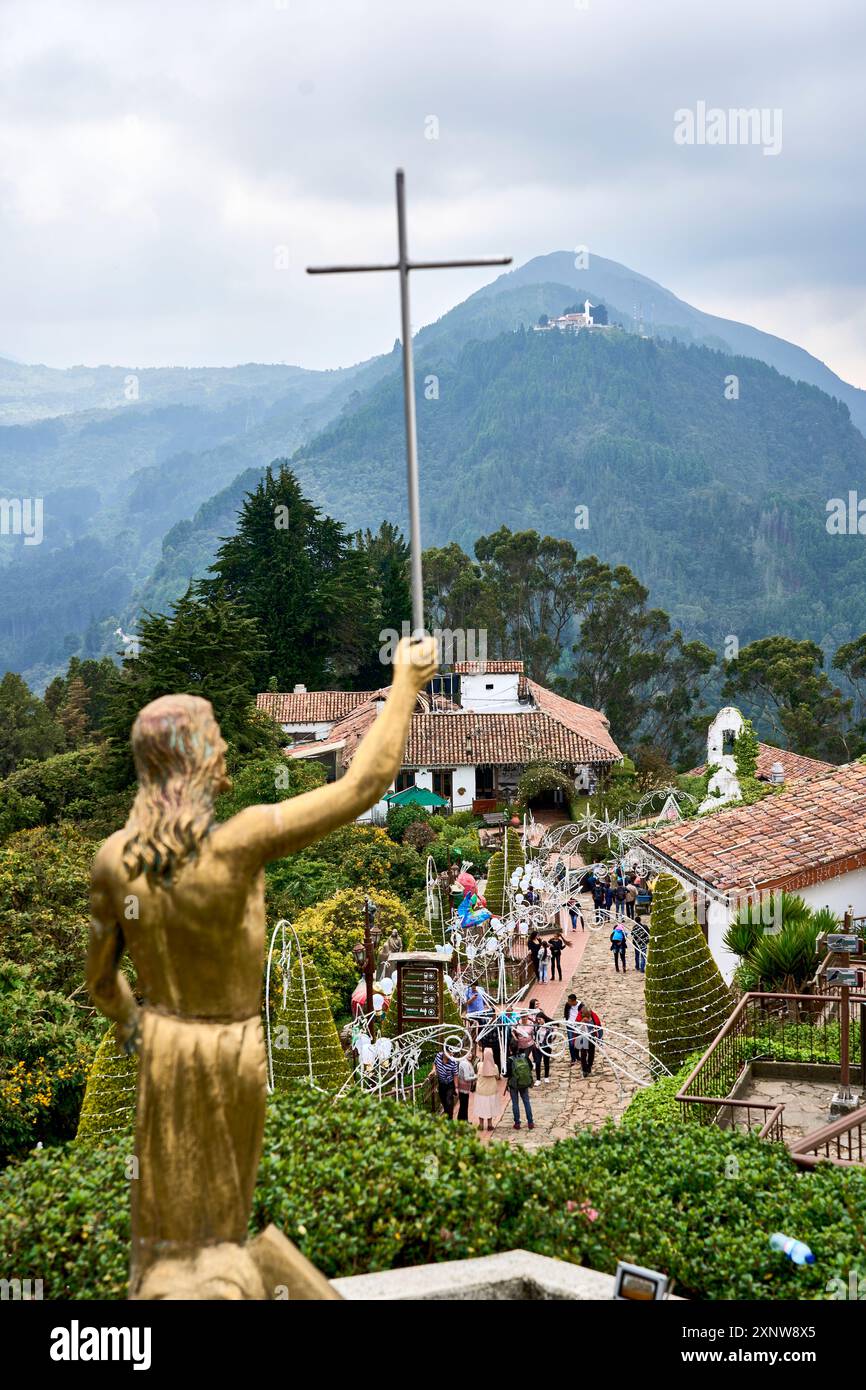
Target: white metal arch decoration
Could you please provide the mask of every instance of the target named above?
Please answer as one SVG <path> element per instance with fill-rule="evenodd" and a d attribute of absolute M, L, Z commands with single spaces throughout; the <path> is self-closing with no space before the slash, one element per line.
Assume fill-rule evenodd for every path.
<path fill-rule="evenodd" d="M 273 1047 L 271 1033 L 271 1014 L 270 999 L 273 956 L 278 934 L 280 938 L 279 965 L 282 977 L 283 1008 L 286 1007 L 292 959 L 292 947 L 296 947 L 301 977 L 301 986 L 304 1009 L 304 1020 L 306 1051 L 310 1085 L 319 1090 L 314 1078 L 305 968 L 302 949 L 296 930 L 288 919 L 281 919 L 275 924 L 271 937 L 267 958 L 265 980 L 265 1027 L 267 1070 L 267 1090 L 269 1094 L 274 1092 Z"/>

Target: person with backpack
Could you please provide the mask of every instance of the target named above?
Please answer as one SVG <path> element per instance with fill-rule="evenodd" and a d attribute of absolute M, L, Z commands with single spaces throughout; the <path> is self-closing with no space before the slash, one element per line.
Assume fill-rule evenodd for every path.
<path fill-rule="evenodd" d="M 533 1084 L 533 1075 L 531 1063 L 527 1054 L 518 1050 L 512 1043 L 506 1067 L 506 1090 L 510 1093 L 514 1120 L 514 1129 L 521 1129 L 520 1102 L 522 1100 L 529 1131 L 535 1128 L 529 1096 L 529 1091 Z"/>
<path fill-rule="evenodd" d="M 593 902 L 595 910 L 595 919 L 596 925 L 600 924 L 602 920 L 602 916 L 605 906 L 605 886 L 601 881 L 597 881 L 594 886 L 592 892 Z"/>
<path fill-rule="evenodd" d="M 610 948 L 613 953 L 616 970 L 619 974 L 619 965 L 621 960 L 623 973 L 626 973 L 626 933 L 621 923 L 615 923 L 610 935 Z"/>
<path fill-rule="evenodd" d="M 435 1073 L 438 1085 L 439 1097 L 448 1120 L 452 1120 L 455 1100 L 455 1091 L 458 1069 L 456 1062 L 441 1049 L 435 1056 L 431 1074 Z"/>

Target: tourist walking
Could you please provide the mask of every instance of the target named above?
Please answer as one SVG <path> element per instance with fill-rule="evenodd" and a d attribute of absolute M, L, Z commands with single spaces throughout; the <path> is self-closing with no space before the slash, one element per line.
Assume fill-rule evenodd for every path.
<path fill-rule="evenodd" d="M 576 994 L 570 993 L 567 998 L 564 1010 L 564 1017 L 566 1024 L 568 1048 L 572 1067 L 578 1061 L 579 1053 L 576 1025 L 578 1021 L 579 1005 Z"/>
<path fill-rule="evenodd" d="M 634 958 L 635 970 L 641 973 L 645 973 L 646 967 L 646 956 L 648 941 L 648 930 L 641 922 L 635 922 L 631 929 L 631 937 L 634 950 Z"/>
<path fill-rule="evenodd" d="M 576 900 L 573 898 L 568 901 L 568 910 L 571 922 L 571 927 L 572 931 L 578 931 L 578 923 L 582 930 L 585 930 L 585 924 L 581 910 Z"/>
<path fill-rule="evenodd" d="M 498 1113 L 499 1082 L 501 1078 L 501 1072 L 491 1047 L 484 1047 L 477 1073 L 474 1108 L 479 1130 L 484 1130 L 485 1124 L 489 1131 L 493 1131 L 493 1122 Z"/>
<path fill-rule="evenodd" d="M 542 985 L 547 982 L 551 956 L 549 942 L 542 940 L 538 954 L 536 965 L 538 981 Z"/>
<path fill-rule="evenodd" d="M 452 1121 L 455 1099 L 455 1093 L 458 1070 L 456 1062 L 441 1049 L 435 1056 L 431 1075 L 435 1072 L 440 1100 L 447 1119 Z"/>
<path fill-rule="evenodd" d="M 635 905 L 638 894 L 638 887 L 634 876 L 630 875 L 626 885 L 625 894 L 625 910 L 628 918 L 634 919 L 635 915 Z"/>
<path fill-rule="evenodd" d="M 521 1129 L 520 1108 L 520 1101 L 522 1101 L 526 1117 L 528 1130 L 534 1129 L 533 1115 L 529 1097 L 529 1090 L 533 1084 L 532 1066 L 527 1055 L 512 1045 L 507 1061 L 506 1072 L 506 1090 L 510 1093 L 513 1113 L 514 1129 Z"/>
<path fill-rule="evenodd" d="M 606 892 L 605 886 L 601 881 L 597 881 L 594 885 L 592 892 L 596 925 L 600 924 L 602 920 L 602 915 L 605 909 Z"/>
<path fill-rule="evenodd" d="M 541 943 L 537 929 L 533 930 L 529 935 L 527 943 L 528 950 L 532 958 L 535 981 L 539 983 L 538 966 L 538 960 Z"/>
<path fill-rule="evenodd" d="M 570 944 L 563 937 L 561 930 L 557 930 L 549 942 L 551 965 L 550 979 L 552 983 L 558 976 L 560 982 L 563 978 L 562 973 L 561 958 L 563 949 L 570 948 Z"/>
<path fill-rule="evenodd" d="M 543 1067 L 544 1073 L 543 1082 L 549 1084 L 550 1064 L 549 1044 L 552 1040 L 551 1018 L 539 1007 L 537 999 L 531 999 L 529 1006 L 533 1013 L 535 1021 L 535 1036 L 532 1056 L 535 1066 L 536 1081 L 541 1084 L 542 1078 L 541 1072 Z"/>
<path fill-rule="evenodd" d="M 594 1062 L 597 1043 L 601 1041 L 603 1031 L 600 1018 L 583 1000 L 578 1003 L 577 1021 L 582 1026 L 579 1036 L 579 1052 L 582 1070 L 585 1077 L 591 1073 Z"/>
<path fill-rule="evenodd" d="M 616 923 L 610 935 L 610 948 L 613 953 L 616 972 L 620 972 L 620 960 L 622 964 L 622 972 L 626 974 L 626 935 L 622 924 Z"/>
<path fill-rule="evenodd" d="M 457 1078 L 456 1083 L 458 1106 L 457 1120 L 469 1121 L 469 1101 L 471 1093 L 475 1089 L 476 1073 L 472 1060 L 468 1057 L 463 1057 L 458 1064 Z"/>

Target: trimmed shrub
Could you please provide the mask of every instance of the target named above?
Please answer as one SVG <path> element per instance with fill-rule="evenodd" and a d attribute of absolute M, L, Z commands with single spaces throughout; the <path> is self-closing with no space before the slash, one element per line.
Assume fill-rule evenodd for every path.
<path fill-rule="evenodd" d="M 341 1045 L 332 1013 L 314 962 L 295 959 L 290 974 L 284 1007 L 280 971 L 276 972 L 276 1004 L 271 1021 L 271 1037 L 275 1089 L 285 1089 L 293 1082 L 303 1082 L 327 1091 L 337 1091 L 349 1077 L 349 1066 Z"/>
<path fill-rule="evenodd" d="M 490 859 L 488 866 L 485 894 L 488 908 L 494 916 L 499 917 L 506 915 L 508 911 L 508 880 L 515 867 L 524 864 L 525 858 L 520 838 L 512 828 L 506 830 L 508 848 L 507 859 L 507 877 L 506 873 L 505 856 L 503 850 L 496 851 Z"/>
<path fill-rule="evenodd" d="M 138 1060 L 136 1056 L 123 1053 L 117 1047 L 113 1024 L 105 1033 L 95 1055 L 88 1077 L 76 1135 L 76 1142 L 101 1144 L 114 1135 L 125 1134 L 132 1140 L 135 1118 Z"/>
<path fill-rule="evenodd" d="M 705 1050 L 729 1016 L 732 1000 L 683 891 L 674 876 L 663 874 L 657 880 L 653 895 L 646 974 L 645 998 L 649 1049 L 672 1071 L 676 1071 L 692 1052 Z"/>
<path fill-rule="evenodd" d="M 398 805 L 388 809 L 387 816 L 387 833 L 391 839 L 398 843 L 402 843 L 410 826 L 428 823 L 430 819 L 429 813 L 424 807 L 417 805 Z M 433 831 L 431 837 L 436 837 Z"/>
<path fill-rule="evenodd" d="M 523 1248 L 613 1273 L 620 1259 L 662 1270 L 674 1279 L 677 1292 L 691 1299 L 760 1300 L 823 1299 L 830 1278 L 846 1276 L 862 1259 L 860 1232 L 866 1201 L 866 1172 L 820 1164 L 812 1173 L 797 1170 L 783 1145 L 712 1127 L 650 1123 L 582 1131 L 535 1153 L 497 1142 L 483 1147 L 470 1127 L 446 1122 L 418 1109 L 352 1092 L 338 1101 L 300 1085 L 270 1100 L 251 1223 L 254 1232 L 272 1221 L 329 1277 Z M 46 1298 L 123 1298 L 129 1235 L 128 1139 L 116 1137 L 103 1147 L 71 1145 L 34 1154 L 0 1174 L 0 1247 L 18 1278 L 44 1278 Z M 808 1242 L 817 1264 L 798 1268 L 768 1245 L 768 1236 L 779 1229 Z M 731 1158 L 737 1163 L 737 1181 L 729 1178 Z"/>

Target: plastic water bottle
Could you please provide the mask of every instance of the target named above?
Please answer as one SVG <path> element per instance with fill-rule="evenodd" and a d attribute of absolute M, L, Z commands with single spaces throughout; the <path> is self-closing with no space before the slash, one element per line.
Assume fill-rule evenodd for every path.
<path fill-rule="evenodd" d="M 815 1263 L 815 1256 L 809 1247 L 803 1242 L 790 1237 L 778 1232 L 771 1235 L 769 1239 L 770 1247 L 783 1253 L 795 1264 L 800 1266 Z"/>

